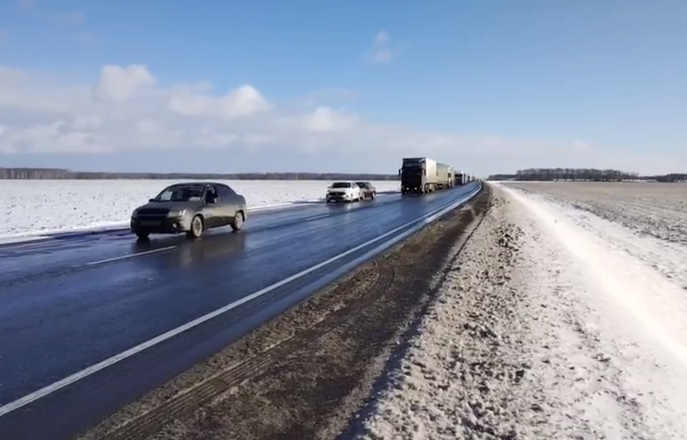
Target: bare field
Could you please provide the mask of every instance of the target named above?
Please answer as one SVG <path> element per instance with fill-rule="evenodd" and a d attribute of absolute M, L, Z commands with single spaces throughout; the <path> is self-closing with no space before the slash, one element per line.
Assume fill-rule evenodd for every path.
<path fill-rule="evenodd" d="M 673 243 L 687 244 L 687 184 L 638 182 L 603 183 L 599 182 L 509 182 L 504 186 L 520 189 L 545 196 L 552 201 L 568 204 L 629 228 L 641 235 L 650 236 Z"/>

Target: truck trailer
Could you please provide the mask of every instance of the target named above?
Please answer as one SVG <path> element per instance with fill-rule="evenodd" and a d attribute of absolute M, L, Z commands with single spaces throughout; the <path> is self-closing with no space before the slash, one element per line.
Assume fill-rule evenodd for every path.
<path fill-rule="evenodd" d="M 430 158 L 424 157 L 414 157 L 412 158 L 403 158 L 402 166 L 399 170 L 399 174 L 401 179 L 401 190 L 402 194 L 422 194 L 435 191 L 438 186 L 438 165 L 436 161 Z"/>
<path fill-rule="evenodd" d="M 451 187 L 452 177 L 452 169 L 449 165 L 442 163 L 437 162 L 437 189 L 445 189 Z"/>
<path fill-rule="evenodd" d="M 456 174 L 456 184 L 459 185 L 464 185 L 468 183 L 469 183 L 469 176 L 465 173 L 462 171 L 458 171 Z"/>

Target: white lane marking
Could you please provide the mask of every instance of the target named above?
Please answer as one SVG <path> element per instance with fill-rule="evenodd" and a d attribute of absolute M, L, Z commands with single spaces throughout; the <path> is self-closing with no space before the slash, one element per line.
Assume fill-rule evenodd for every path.
<path fill-rule="evenodd" d="M 317 203 L 320 200 L 316 200 L 307 200 L 296 202 L 278 204 L 265 206 L 261 206 L 252 208 L 247 208 L 247 212 L 260 212 L 278 210 L 287 210 L 291 208 L 303 207 L 303 206 Z"/>
<path fill-rule="evenodd" d="M 470 199 L 477 191 L 468 196 L 467 194 L 458 201 L 453 201 L 445 205 L 366 242 L 273 284 L 178 327 L 93 365 L 0 407 L 0 418 L 18 409 L 98 372 L 104 369 L 165 341 L 259 297 L 306 275 L 373 244 L 417 223 L 437 218 L 439 213 L 445 211 Z"/>
<path fill-rule="evenodd" d="M 330 214 L 321 214 L 319 215 L 308 217 L 305 218 L 305 221 L 311 221 L 326 218 L 330 216 Z"/>
<path fill-rule="evenodd" d="M 392 202 L 386 201 L 378 201 L 377 203 L 355 206 L 354 205 L 350 211 L 340 211 L 348 213 L 351 212 L 355 212 L 359 209 L 363 209 L 366 207 L 372 208 L 382 206 Z M 311 221 L 326 218 L 332 215 L 331 213 L 327 213 L 304 218 L 305 221 Z M 393 201 L 396 202 L 398 201 Z"/>
<path fill-rule="evenodd" d="M 138 253 L 125 255 L 112 258 L 85 263 L 85 266 L 89 266 L 98 265 L 111 262 L 123 260 L 131 258 L 153 254 L 163 252 L 169 250 L 174 249 L 178 246 L 170 246 L 166 247 L 142 252 Z"/>

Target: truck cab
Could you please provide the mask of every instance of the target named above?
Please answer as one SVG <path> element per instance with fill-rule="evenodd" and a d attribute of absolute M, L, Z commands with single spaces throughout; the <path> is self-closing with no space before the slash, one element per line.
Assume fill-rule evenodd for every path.
<path fill-rule="evenodd" d="M 401 190 L 402 194 L 422 194 L 434 191 L 436 184 L 437 177 L 436 162 L 431 159 L 422 157 L 416 158 L 404 158 L 402 166 L 399 170 L 399 174 L 401 178 Z"/>

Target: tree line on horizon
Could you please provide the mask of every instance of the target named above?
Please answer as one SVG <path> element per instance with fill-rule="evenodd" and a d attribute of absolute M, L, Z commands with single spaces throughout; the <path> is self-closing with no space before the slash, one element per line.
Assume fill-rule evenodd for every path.
<path fill-rule="evenodd" d="M 674 173 L 663 175 L 651 175 L 643 176 L 638 173 L 611 169 L 581 168 L 533 168 L 531 169 L 518 170 L 515 174 L 497 174 L 488 176 L 488 180 L 540 181 L 581 181 L 604 182 L 614 182 L 632 180 L 654 180 L 660 182 L 677 182 L 687 180 L 687 173 Z"/>
<path fill-rule="evenodd" d="M 85 180 L 146 179 L 174 180 L 183 179 L 216 180 L 359 180 L 363 181 L 382 180 L 398 180 L 399 176 L 395 174 L 351 173 L 322 173 L 300 172 L 268 173 L 132 173 L 72 171 L 67 169 L 49 168 L 0 168 L 0 180 L 64 180 L 68 179 Z"/>

